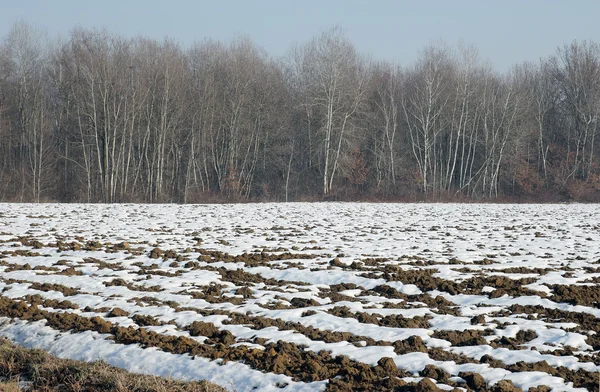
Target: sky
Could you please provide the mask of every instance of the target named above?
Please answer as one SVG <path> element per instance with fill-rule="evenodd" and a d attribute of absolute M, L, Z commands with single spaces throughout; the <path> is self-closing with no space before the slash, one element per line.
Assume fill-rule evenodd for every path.
<path fill-rule="evenodd" d="M 248 36 L 259 46 L 275 57 L 285 56 L 293 44 L 306 42 L 323 31 L 334 26 L 342 27 L 359 52 L 377 60 L 384 60 L 408 66 L 415 61 L 425 46 L 440 40 L 455 48 L 458 44 L 473 45 L 479 49 L 480 57 L 489 61 L 494 68 L 504 73 L 513 65 L 525 61 L 537 61 L 555 52 L 558 47 L 573 41 L 594 40 L 600 42 L 600 1 L 596 0 L 402 0 L 146 0 L 106 0 L 98 1 L 76 0 L 0 0 L 0 37 L 5 37 L 14 21 L 20 20 L 45 29 L 52 36 L 59 35 L 66 39 L 73 27 L 104 28 L 111 32 L 130 37 L 139 35 L 159 39 L 170 37 L 185 47 L 208 38 L 224 41 L 240 36 Z"/>

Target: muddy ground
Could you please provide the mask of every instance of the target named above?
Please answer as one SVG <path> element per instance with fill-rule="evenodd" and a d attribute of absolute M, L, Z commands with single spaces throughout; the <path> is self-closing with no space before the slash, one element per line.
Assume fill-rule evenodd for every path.
<path fill-rule="evenodd" d="M 57 331 L 75 333 L 93 331 L 116 343 L 157 348 L 165 352 L 206 358 L 223 363 L 237 361 L 261 372 L 286 375 L 294 382 L 307 383 L 325 381 L 328 391 L 439 391 L 443 390 L 498 391 L 598 390 L 600 359 L 600 260 L 591 260 L 572 251 L 571 260 L 562 259 L 535 265 L 506 263 L 495 254 L 463 261 L 449 252 L 444 256 L 391 254 L 387 257 L 365 254 L 345 255 L 341 244 L 321 246 L 304 237 L 311 227 L 273 227 L 263 230 L 271 247 L 248 243 L 243 252 L 238 248 L 227 251 L 235 237 L 247 234 L 251 227 L 235 227 L 234 237 L 222 235 L 218 228 L 207 228 L 175 237 L 171 229 L 151 227 L 143 229 L 162 240 L 144 240 L 139 236 L 111 238 L 105 234 L 51 230 L 60 217 L 31 216 L 29 230 L 3 231 L 0 236 L 0 316 L 9 320 L 41 321 Z M 377 359 L 345 354 L 378 347 L 390 354 Z M 510 236 L 531 234 L 532 228 L 515 225 L 502 228 Z M 319 283 L 310 276 L 341 276 L 353 282 Z M 416 352 L 426 359 L 420 369 L 401 361 Z M 527 248 L 509 249 L 498 246 L 498 254 L 517 259 Z M 537 373 L 546 374 L 553 386 L 524 380 Z M 426 234 L 446 237 L 443 227 L 431 226 Z M 494 368 L 507 376 L 499 380 L 493 378 Z M 545 237 L 537 230 L 530 241 Z M 0 214 L 5 221 L 17 218 Z M 595 233 L 598 228 L 584 228 Z"/>

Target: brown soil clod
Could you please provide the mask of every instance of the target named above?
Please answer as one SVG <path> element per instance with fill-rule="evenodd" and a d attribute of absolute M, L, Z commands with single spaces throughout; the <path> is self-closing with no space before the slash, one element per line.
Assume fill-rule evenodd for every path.
<path fill-rule="evenodd" d="M 552 300 L 559 302 L 565 302 L 574 305 L 582 305 L 600 308 L 600 286 L 597 284 L 588 284 L 584 285 L 553 285 L 549 287 L 553 290 Z"/>
<path fill-rule="evenodd" d="M 152 250 L 150 253 L 150 258 L 154 259 L 158 259 L 159 258 L 163 255 L 163 251 L 159 248 L 157 247 L 153 249 Z"/>
<path fill-rule="evenodd" d="M 97 241 L 88 241 L 85 246 L 85 250 L 92 251 L 94 251 L 99 250 L 103 248 L 103 244 L 101 242 Z"/>
<path fill-rule="evenodd" d="M 484 378 L 480 375 L 475 373 L 469 372 L 462 372 L 457 375 L 466 381 L 467 386 L 473 390 L 478 391 L 485 391 L 487 386 Z"/>
<path fill-rule="evenodd" d="M 521 345 L 530 341 L 537 338 L 538 336 L 536 332 L 531 330 L 519 330 L 516 335 L 515 338 L 511 338 L 504 336 L 499 339 L 500 340 L 490 342 L 491 347 L 504 347 L 515 350 L 518 349 L 522 349 Z"/>
<path fill-rule="evenodd" d="M 128 282 L 120 278 L 116 278 L 110 281 L 103 282 L 104 286 L 108 287 L 115 286 L 120 286 L 125 287 L 130 290 L 133 291 L 159 292 L 165 290 L 161 286 L 155 285 L 157 286 L 146 286 L 133 284 Z"/>
<path fill-rule="evenodd" d="M 65 296 L 72 296 L 78 294 L 79 290 L 73 288 L 58 284 L 46 283 L 31 283 L 30 288 L 35 290 L 47 292 L 52 291 L 61 292 Z"/>
<path fill-rule="evenodd" d="M 297 308 L 301 308 L 315 306 L 320 306 L 320 303 L 313 299 L 309 299 L 297 297 L 293 297 L 290 302 L 293 307 Z"/>
<path fill-rule="evenodd" d="M 522 392 L 524 391 L 520 388 L 515 387 L 511 380 L 501 380 L 494 384 L 490 390 L 492 392 Z"/>
<path fill-rule="evenodd" d="M 120 308 L 116 307 L 116 308 L 111 309 L 109 313 L 108 312 L 107 317 L 125 317 L 129 316 L 129 312 L 126 311 Z"/>
<path fill-rule="evenodd" d="M 378 365 L 382 367 L 387 374 L 391 375 L 393 375 L 398 372 L 398 368 L 392 358 L 388 357 L 383 357 L 378 361 Z"/>
<path fill-rule="evenodd" d="M 414 352 L 427 352 L 428 350 L 423 341 L 419 336 L 412 336 L 407 339 L 395 341 L 393 344 L 395 352 L 399 355 Z"/>
<path fill-rule="evenodd" d="M 191 336 L 204 336 L 210 339 L 206 342 L 214 344 L 219 343 L 226 345 L 231 344 L 235 342 L 235 337 L 229 331 L 225 330 L 220 330 L 212 323 L 207 323 L 199 321 L 195 321 L 188 326 L 188 330 Z"/>
<path fill-rule="evenodd" d="M 252 298 L 253 296 L 253 291 L 248 286 L 244 286 L 242 287 L 237 289 L 236 291 L 236 295 L 242 295 L 244 299 Z"/>
<path fill-rule="evenodd" d="M 481 331 L 475 330 L 467 330 L 463 331 L 435 331 L 432 337 L 445 340 L 451 342 L 453 346 L 466 346 L 487 345 L 487 340 L 483 337 L 493 333 L 492 330 Z"/>
<path fill-rule="evenodd" d="M 111 248 L 116 251 L 120 251 L 129 250 L 130 248 L 130 244 L 127 242 L 123 242 L 116 244 Z"/>
<path fill-rule="evenodd" d="M 424 377 L 426 377 L 443 382 L 447 382 L 450 377 L 450 374 L 441 369 L 436 367 L 432 365 L 426 365 L 425 368 L 419 373 Z"/>
<path fill-rule="evenodd" d="M 147 315 L 136 314 L 131 317 L 134 322 L 138 325 L 142 327 L 147 326 L 159 326 L 164 324 L 158 320 L 154 317 Z"/>
<path fill-rule="evenodd" d="M 415 387 L 415 392 L 438 392 L 442 391 L 432 380 L 426 377 L 419 381 Z"/>

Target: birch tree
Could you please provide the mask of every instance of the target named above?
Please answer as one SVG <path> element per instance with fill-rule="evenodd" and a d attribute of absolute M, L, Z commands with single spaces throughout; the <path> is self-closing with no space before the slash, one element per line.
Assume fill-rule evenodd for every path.
<path fill-rule="evenodd" d="M 374 165 L 378 168 L 377 173 L 386 173 L 382 175 L 378 175 L 378 182 L 385 181 L 392 189 L 396 187 L 397 171 L 396 167 L 398 163 L 397 158 L 398 150 L 396 145 L 402 117 L 401 108 L 401 98 L 403 79 L 402 71 L 399 67 L 386 63 L 382 63 L 374 67 L 373 72 L 374 91 L 371 100 L 375 103 L 376 120 L 377 124 L 376 127 L 380 137 L 374 142 L 376 164 Z"/>
<path fill-rule="evenodd" d="M 23 22 L 17 22 L 12 28 L 7 36 L 1 56 L 5 58 L 2 62 L 9 71 L 8 80 L 16 102 L 13 108 L 13 127 L 18 132 L 19 144 L 19 158 L 21 162 L 21 185 L 20 197 L 23 201 L 28 191 L 34 201 L 39 202 L 42 196 L 44 180 L 48 170 L 47 164 L 51 158 L 48 153 L 51 146 L 52 122 L 50 106 L 48 99 L 48 80 L 46 69 L 50 45 L 43 32 L 35 29 Z"/>
<path fill-rule="evenodd" d="M 443 113 L 449 103 L 450 73 L 452 66 L 446 48 L 430 46 L 425 51 L 415 67 L 408 73 L 402 101 L 402 107 L 410 138 L 412 151 L 419 171 L 423 193 L 440 188 L 438 181 L 438 167 L 437 146 L 438 138 L 447 125 L 444 121 Z"/>
<path fill-rule="evenodd" d="M 366 68 L 363 61 L 356 52 L 353 46 L 347 39 L 340 28 L 335 28 L 321 34 L 301 49 L 302 53 L 297 60 L 302 62 L 301 66 L 297 67 L 304 75 L 298 75 L 301 79 L 309 81 L 310 85 L 305 101 L 308 107 L 314 106 L 321 114 L 322 120 L 317 129 L 321 144 L 320 148 L 321 160 L 320 168 L 322 180 L 322 194 L 327 195 L 332 189 L 334 180 L 340 164 L 340 158 L 356 125 L 356 119 L 360 113 L 366 90 Z"/>

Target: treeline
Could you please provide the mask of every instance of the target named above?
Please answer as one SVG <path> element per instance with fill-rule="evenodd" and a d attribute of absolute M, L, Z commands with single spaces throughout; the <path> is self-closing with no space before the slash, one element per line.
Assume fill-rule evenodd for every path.
<path fill-rule="evenodd" d="M 52 42 L 40 31 L 20 22 L 0 42 L 0 200 L 8 201 L 123 202 L 182 202 L 264 200 L 386 200 L 518 198 L 532 200 L 600 200 L 599 144 L 595 140 L 600 109 L 600 46 L 591 42 L 573 42 L 537 63 L 517 65 L 505 75 L 495 71 L 470 48 L 451 49 L 442 44 L 427 46 L 409 68 L 371 60 L 357 52 L 341 30 L 335 27 L 292 49 L 284 59 L 274 59 L 245 37 L 226 43 L 207 40 L 185 49 L 169 39 L 126 38 L 103 31 L 75 29 L 65 42 Z"/>

